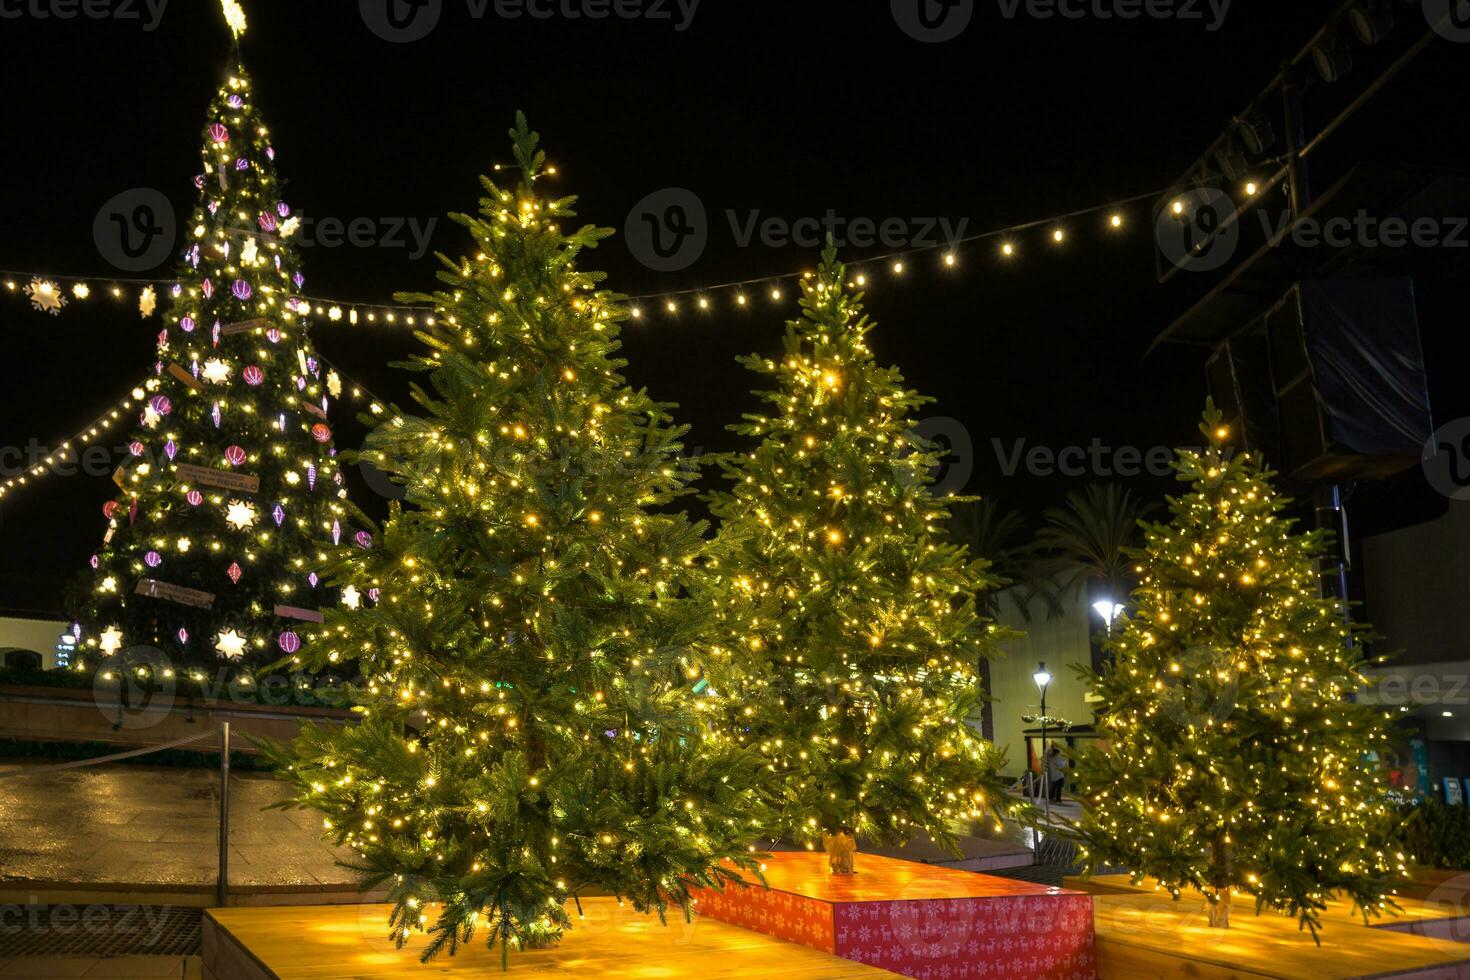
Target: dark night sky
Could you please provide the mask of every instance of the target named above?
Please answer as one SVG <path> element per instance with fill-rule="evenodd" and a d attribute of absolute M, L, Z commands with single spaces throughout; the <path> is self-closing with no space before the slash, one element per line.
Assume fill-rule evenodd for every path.
<path fill-rule="evenodd" d="M 1166 188 L 1338 5 L 1336 0 L 1237 0 L 1218 32 L 1196 21 L 1006 20 L 998 0 L 976 0 L 975 18 L 960 39 L 930 46 L 907 38 L 884 2 L 705 0 L 684 32 L 666 22 L 472 19 L 463 0 L 447 0 L 438 29 L 418 43 L 389 44 L 373 34 L 350 0 L 245 0 L 252 24 L 243 46 L 294 207 L 317 217 L 427 220 L 476 205 L 479 173 L 509 156 L 505 129 L 523 108 L 561 170 L 557 188 L 580 195 L 582 218 L 620 229 L 635 202 L 666 186 L 693 189 L 712 216 L 711 244 L 696 265 L 674 274 L 645 269 L 617 236 L 583 263 L 610 272 L 610 286 L 634 294 L 772 275 L 811 265 L 810 251 L 736 245 L 724 213 L 807 216 L 966 218 L 973 233 Z M 1070 243 L 1055 249 L 1042 229 L 1019 237 L 1021 260 L 1004 266 L 990 243 L 961 250 L 958 270 L 940 271 L 936 255 L 914 258 L 902 283 L 880 273 L 870 296 L 877 352 L 966 427 L 977 451 L 973 489 L 1033 515 L 1086 480 L 1004 475 L 991 440 L 1057 447 L 1102 442 L 1144 448 L 1190 440 L 1205 391 L 1200 350 L 1170 347 L 1145 357 L 1150 340 L 1212 285 L 1212 276 L 1193 274 L 1156 284 L 1148 202 L 1141 203 L 1122 234 L 1103 233 L 1101 216 L 1070 223 Z M 136 21 L 36 19 L 29 11 L 52 0 L 0 0 L 0 52 L 7 85 L 0 268 L 98 275 L 111 271 L 93 241 L 92 222 L 103 202 L 129 187 L 161 188 L 184 221 L 192 205 L 203 113 L 222 72 L 228 41 L 214 0 L 173 0 L 152 32 Z M 60 440 L 121 394 L 150 366 L 157 320 L 141 321 L 133 308 L 94 301 L 52 319 L 0 296 L 6 375 L 0 446 Z M 695 447 L 733 448 L 723 426 L 751 404 L 735 354 L 776 349 L 789 305 L 734 312 L 725 299 L 716 313 L 650 317 L 625 332 L 629 379 L 680 405 Z M 1470 48 L 1440 40 L 1326 146 L 1313 175 L 1320 188 L 1365 159 L 1462 167 L 1470 144 L 1470 117 L 1462 110 Z M 0 608 L 47 610 L 98 540 L 109 480 L 54 477 L 0 505 Z M 433 257 L 410 261 L 405 248 L 315 247 L 303 253 L 310 294 L 386 301 L 393 290 L 432 287 Z M 403 330 L 323 325 L 314 334 L 322 352 L 386 397 L 402 397 L 403 379 L 384 365 L 413 346 Z M 1464 330 L 1447 289 L 1426 284 L 1425 338 L 1438 419 L 1466 414 L 1462 380 L 1448 373 L 1451 333 Z M 1418 2 L 1395 4 L 1399 29 L 1344 82 L 1311 91 L 1307 111 L 1319 124 L 1426 27 Z M 1418 471 L 1365 495 L 1392 516 L 1420 499 Z M 432 245 L 458 255 L 467 239 L 441 217 Z M 339 445 L 362 437 L 339 407 Z"/>

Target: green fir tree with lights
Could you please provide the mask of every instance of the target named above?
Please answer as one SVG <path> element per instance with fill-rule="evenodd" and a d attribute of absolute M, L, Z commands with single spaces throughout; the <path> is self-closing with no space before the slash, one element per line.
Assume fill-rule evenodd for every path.
<path fill-rule="evenodd" d="M 118 492 L 104 503 L 105 535 L 78 590 L 79 670 L 118 667 L 156 684 L 194 691 L 225 680 L 249 686 L 253 669 L 300 652 L 306 625 L 343 597 L 319 578 L 331 553 L 352 543 L 343 480 L 334 452 L 328 415 L 341 380 L 323 365 L 310 340 L 293 216 L 275 168 L 275 149 L 239 57 L 211 102 L 203 135 L 203 169 L 194 182 L 200 199 L 186 228 L 185 255 L 174 282 L 143 293 L 143 314 L 161 303 L 163 325 L 146 382 L 133 393 L 144 409 L 128 437 L 129 455 L 114 476 Z"/>
<path fill-rule="evenodd" d="M 1209 442 L 1203 451 L 1179 450 L 1174 468 L 1190 492 L 1170 500 L 1171 522 L 1145 526 L 1146 544 L 1136 556 L 1140 585 L 1110 643 L 1113 660 L 1089 680 L 1104 707 L 1097 722 L 1101 744 L 1080 754 L 1075 771 L 1086 809 L 1078 827 L 1088 873 L 1104 865 L 1122 866 L 1177 895 L 1194 889 L 1207 897 L 1213 925 L 1228 927 L 1233 894 L 1250 896 L 1257 907 L 1295 915 L 1315 936 L 1324 902 L 1341 892 L 1371 916 L 1386 911 L 1392 880 L 1404 872 L 1404 856 L 1390 844 L 1391 808 L 1375 758 L 1389 746 L 1388 721 L 1382 711 L 1352 700 L 1364 685 L 1361 629 L 1351 626 L 1341 601 L 1320 595 L 1320 564 L 1327 547 L 1322 532 L 1298 532 L 1256 453 L 1231 454 L 1231 434 L 1211 405 L 1200 428 Z"/>
<path fill-rule="evenodd" d="M 444 261 L 443 292 L 401 299 L 434 305 L 435 323 L 418 334 L 426 349 L 407 366 L 428 378 L 413 389 L 418 412 L 388 411 L 362 453 L 404 487 L 407 505 L 395 505 L 372 550 L 353 554 L 332 570 L 335 582 L 379 595 L 377 603 L 330 613 L 315 654 L 326 662 L 359 657 L 367 681 L 351 728 L 312 728 L 270 754 L 298 792 L 293 804 L 323 811 L 329 837 L 356 850 L 368 884 L 390 885 L 392 935 L 402 944 L 415 928 L 431 932 L 424 959 L 480 936 L 503 951 L 554 944 L 571 923 L 568 907 L 582 894 L 615 894 L 642 911 L 688 910 L 692 886 L 720 887 L 757 867 L 752 845 L 762 824 L 758 760 L 712 723 L 716 706 L 698 669 L 707 613 L 686 591 L 704 544 L 703 526 L 668 508 L 689 490 L 690 471 L 679 459 L 684 428 L 672 423 L 668 409 L 622 379 L 618 325 L 629 315 L 622 297 L 599 288 L 603 274 L 578 270 L 576 260 L 612 232 L 591 226 L 566 231 L 575 199 L 542 194 L 547 171 L 538 138 L 519 115 L 512 136 L 521 182 L 509 191 L 488 180 L 478 216 L 453 215 L 474 237 L 475 257 Z"/>
<path fill-rule="evenodd" d="M 872 326 L 830 247 L 817 273 L 803 281 L 802 317 L 787 324 L 783 353 L 776 357 L 746 356 L 741 363 L 771 383 L 759 396 L 771 407 L 732 429 L 758 443 L 751 452 L 721 460 L 731 489 L 712 495 L 712 510 L 722 521 L 704 582 L 718 624 L 717 686 L 732 706 L 727 723 L 741 743 L 759 752 L 781 787 L 780 811 L 769 829 L 815 848 L 848 834 L 860 842 L 905 843 L 921 832 L 951 850 L 969 821 L 1001 812 L 1000 754 L 972 725 L 982 700 L 979 663 L 992 653 L 996 628 L 979 614 L 977 597 L 998 584 L 981 562 L 947 538 L 948 503 L 930 490 L 944 453 L 913 433 L 916 411 L 931 400 L 907 389 L 897 368 L 879 366 L 866 342 Z"/>

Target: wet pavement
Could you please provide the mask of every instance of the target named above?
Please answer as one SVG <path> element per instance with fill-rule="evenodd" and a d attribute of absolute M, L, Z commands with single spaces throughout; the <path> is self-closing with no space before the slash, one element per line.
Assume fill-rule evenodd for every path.
<path fill-rule="evenodd" d="M 84 884 L 213 885 L 218 872 L 219 773 L 211 769 L 114 765 L 0 779 L 0 882 L 17 879 Z M 229 880 L 231 885 L 338 886 L 353 883 L 354 873 L 335 864 L 352 856 L 320 840 L 321 816 L 311 811 L 261 809 L 287 798 L 289 787 L 265 773 L 232 773 L 230 788 Z M 0 762 L 0 772 L 43 767 L 43 763 Z"/>

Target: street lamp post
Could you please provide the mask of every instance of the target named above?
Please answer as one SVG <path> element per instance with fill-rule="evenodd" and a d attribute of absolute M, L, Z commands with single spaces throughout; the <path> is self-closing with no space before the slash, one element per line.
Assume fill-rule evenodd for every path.
<path fill-rule="evenodd" d="M 1046 697 L 1047 689 L 1052 679 L 1051 675 L 1047 670 L 1044 662 L 1040 662 L 1033 676 L 1040 692 L 1041 732 L 1040 782 L 1044 799 L 1044 809 L 1047 826 L 1050 827 L 1050 792 L 1047 753 L 1047 716 Z"/>

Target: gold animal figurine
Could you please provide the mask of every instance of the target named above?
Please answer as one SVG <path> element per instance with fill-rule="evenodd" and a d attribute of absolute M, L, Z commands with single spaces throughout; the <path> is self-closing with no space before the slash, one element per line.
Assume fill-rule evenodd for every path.
<path fill-rule="evenodd" d="M 857 844 L 852 834 L 844 830 L 840 830 L 835 834 L 824 834 L 823 839 L 824 847 L 828 856 L 830 872 L 834 875 L 854 875 L 854 860 Z"/>

